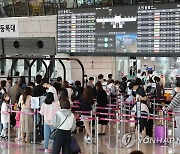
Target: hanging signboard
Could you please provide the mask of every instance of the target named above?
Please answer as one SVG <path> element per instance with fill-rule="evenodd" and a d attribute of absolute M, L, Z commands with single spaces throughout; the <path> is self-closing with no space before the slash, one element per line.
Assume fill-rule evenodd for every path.
<path fill-rule="evenodd" d="M 0 38 L 19 37 L 19 29 L 18 20 L 13 18 L 5 19 L 1 18 L 0 21 Z"/>
<path fill-rule="evenodd" d="M 37 97 L 31 97 L 31 108 L 34 109 L 38 109 L 39 107 L 39 98 Z"/>

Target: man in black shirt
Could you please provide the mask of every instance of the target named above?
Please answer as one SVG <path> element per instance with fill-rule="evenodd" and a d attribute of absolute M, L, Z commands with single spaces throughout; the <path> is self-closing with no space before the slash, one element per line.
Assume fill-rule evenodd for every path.
<path fill-rule="evenodd" d="M 53 84 L 53 86 L 56 90 L 58 95 L 58 93 L 62 90 L 62 79 L 59 75 L 59 77 L 57 77 L 57 81 Z"/>
<path fill-rule="evenodd" d="M 45 94 L 46 92 L 45 88 L 41 85 L 42 80 L 42 76 L 41 75 L 37 75 L 36 77 L 36 81 L 37 85 L 33 88 L 33 95 L 31 96 L 35 97 L 39 97 Z"/>
<path fill-rule="evenodd" d="M 136 97 L 136 99 L 139 99 L 141 101 L 147 101 L 146 93 L 145 92 L 144 88 L 140 85 L 139 81 L 136 80 L 133 85 L 134 97 Z"/>

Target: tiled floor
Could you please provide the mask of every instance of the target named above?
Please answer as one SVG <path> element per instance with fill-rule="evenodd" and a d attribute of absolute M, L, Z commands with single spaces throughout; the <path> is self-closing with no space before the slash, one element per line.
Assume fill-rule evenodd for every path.
<path fill-rule="evenodd" d="M 6 142 L 0 141 L 0 154 L 42 154 L 44 153 L 43 146 L 42 144 L 36 144 L 35 146 L 32 144 L 26 144 L 19 142 L 15 142 L 11 141 L 13 140 L 12 138 L 10 143 Z M 130 148 L 115 148 L 115 137 L 111 137 L 110 140 L 109 139 L 108 136 L 103 136 L 105 137 L 99 137 L 99 153 L 108 154 L 127 154 L 134 150 L 135 150 L 138 148 L 137 144 L 133 146 Z M 146 154 L 180 154 L 180 146 L 176 146 L 173 152 L 173 149 L 171 145 L 167 146 L 167 147 L 156 144 L 146 144 L 142 143 L 144 144 L 140 144 L 140 150 L 144 152 Z M 82 151 L 82 154 L 95 154 L 96 152 L 96 144 L 85 144 L 83 141 L 83 134 L 81 133 L 75 136 L 78 141 Z M 109 147 L 109 141 L 110 141 L 111 145 Z"/>

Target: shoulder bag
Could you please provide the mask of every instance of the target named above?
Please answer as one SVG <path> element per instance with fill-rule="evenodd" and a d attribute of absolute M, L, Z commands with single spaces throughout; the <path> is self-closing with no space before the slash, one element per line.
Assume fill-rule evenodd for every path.
<path fill-rule="evenodd" d="M 67 119 L 69 117 L 66 117 L 64 121 L 55 129 L 51 132 L 51 134 L 49 138 L 52 140 L 54 140 L 55 137 L 58 129 L 62 126 Z"/>

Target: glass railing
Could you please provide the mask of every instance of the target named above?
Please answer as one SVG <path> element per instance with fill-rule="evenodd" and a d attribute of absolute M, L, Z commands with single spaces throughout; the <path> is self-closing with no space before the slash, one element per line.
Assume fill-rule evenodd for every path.
<path fill-rule="evenodd" d="M 140 3 L 144 2 L 144 3 L 166 2 L 170 2 L 174 1 L 175 2 L 177 0 L 0 0 L 0 17 L 11 17 L 28 16 L 32 16 L 49 15 L 53 15 L 57 14 L 58 9 L 61 8 L 70 8 L 75 7 L 73 8 L 80 7 L 93 7 L 98 6 L 96 7 L 103 6 L 122 5 Z"/>

